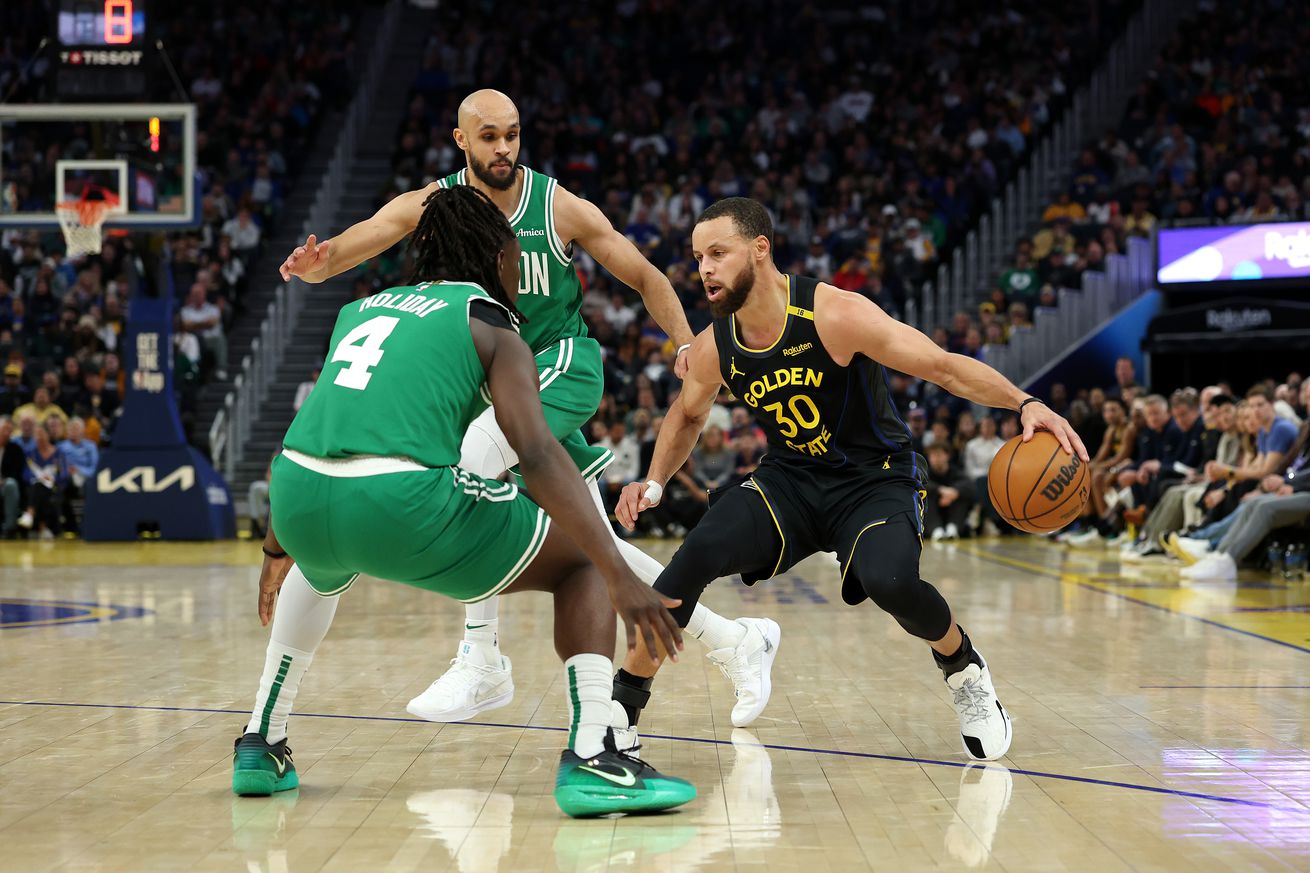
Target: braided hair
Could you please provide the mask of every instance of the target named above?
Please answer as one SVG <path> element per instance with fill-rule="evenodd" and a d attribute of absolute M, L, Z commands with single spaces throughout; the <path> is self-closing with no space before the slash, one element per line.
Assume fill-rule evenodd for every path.
<path fill-rule="evenodd" d="M 411 240 L 414 257 L 412 282 L 447 280 L 477 283 L 495 300 L 505 306 L 518 323 L 526 321 L 502 285 L 497 266 L 497 255 L 516 238 L 505 216 L 486 194 L 466 184 L 436 189 L 424 202 L 424 208 Z"/>

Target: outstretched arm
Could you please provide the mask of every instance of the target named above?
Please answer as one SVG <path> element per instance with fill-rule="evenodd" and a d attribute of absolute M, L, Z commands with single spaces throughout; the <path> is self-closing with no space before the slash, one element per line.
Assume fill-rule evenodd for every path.
<path fill-rule="evenodd" d="M 627 485 L 621 494 L 616 509 L 616 517 L 628 529 L 633 529 L 638 514 L 658 502 L 663 488 L 683 465 L 694 448 L 707 420 L 722 381 L 718 366 L 717 350 L 712 327 L 706 329 L 693 340 L 688 357 L 688 368 L 681 391 L 666 415 L 656 443 L 650 469 L 645 480 Z M 656 483 L 659 494 L 647 496 L 647 482 Z"/>
<path fill-rule="evenodd" d="M 351 226 L 335 237 L 319 242 L 313 234 L 290 254 L 279 270 L 285 282 L 295 275 L 310 283 L 319 283 L 349 270 L 387 250 L 410 234 L 415 228 L 422 214 L 424 201 L 435 190 L 436 182 L 424 188 L 399 195 L 386 204 L 372 216 Z"/>
<path fill-rule="evenodd" d="M 657 640 L 675 661 L 682 646 L 680 630 L 664 605 L 677 606 L 681 601 L 665 601 L 652 589 L 639 581 L 620 555 L 606 521 L 596 512 L 584 481 L 546 423 L 540 401 L 536 366 L 531 351 L 507 325 L 502 329 L 474 319 L 470 325 L 475 347 L 487 376 L 487 384 L 493 400 L 497 422 L 519 458 L 521 473 L 534 499 L 587 556 L 606 579 L 611 600 L 627 630 L 630 651 L 635 648 L 638 634 L 645 639 L 650 657 L 659 657 Z"/>
<path fill-rule="evenodd" d="M 991 367 L 970 357 L 944 351 L 918 330 L 892 319 L 868 299 L 827 285 L 820 285 L 816 297 L 816 326 L 825 347 L 838 363 L 847 363 L 857 352 L 894 369 L 939 385 L 955 395 L 986 406 L 1016 410 L 1029 396 Z M 1030 440 L 1035 429 L 1050 430 L 1066 451 L 1088 461 L 1089 455 L 1081 440 L 1067 421 L 1039 401 L 1023 407 L 1024 442 Z"/>
<path fill-rule="evenodd" d="M 693 337 L 681 304 L 667 277 L 646 259 L 633 243 L 613 228 L 602 212 L 593 204 L 561 188 L 557 188 L 555 203 L 556 221 L 561 238 L 566 244 L 571 241 L 580 245 L 602 266 L 622 282 L 638 291 L 647 309 L 678 348 L 692 342 Z M 675 375 L 684 379 L 686 371 L 686 357 L 684 352 L 675 363 Z"/>

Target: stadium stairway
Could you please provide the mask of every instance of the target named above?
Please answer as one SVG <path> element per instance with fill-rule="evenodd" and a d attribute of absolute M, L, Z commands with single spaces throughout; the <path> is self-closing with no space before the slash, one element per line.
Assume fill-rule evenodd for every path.
<path fill-rule="evenodd" d="M 293 401 L 298 385 L 310 378 L 312 369 L 322 362 L 336 313 L 350 297 L 351 279 L 341 276 L 310 288 L 280 368 L 252 425 L 250 438 L 236 464 L 230 487 L 240 515 L 245 510 L 247 489 L 252 481 L 262 477 L 293 416 Z M 252 341 L 260 334 L 260 319 L 281 280 L 276 271 L 289 252 L 303 241 L 297 237 L 317 193 L 316 179 L 322 178 L 336 144 L 335 137 L 320 137 L 311 153 L 308 166 L 287 204 L 287 211 L 254 268 L 253 291 L 248 313 L 229 337 L 229 360 L 235 364 L 250 351 Z M 385 90 L 374 103 L 367 127 L 383 134 L 361 143 L 338 208 L 336 226 L 318 229 L 322 239 L 370 215 L 379 204 L 378 198 L 390 174 L 395 131 L 401 122 L 409 102 L 409 87 Z M 409 83 L 418 72 L 427 40 L 429 15 L 405 4 L 394 44 L 387 49 L 388 78 Z M 198 410 L 196 434 L 206 434 L 232 386 L 230 380 L 207 385 Z M 364 15 L 362 45 L 371 46 L 381 13 L 373 9 Z M 322 130 L 331 132 L 345 114 L 339 112 L 325 119 Z"/>

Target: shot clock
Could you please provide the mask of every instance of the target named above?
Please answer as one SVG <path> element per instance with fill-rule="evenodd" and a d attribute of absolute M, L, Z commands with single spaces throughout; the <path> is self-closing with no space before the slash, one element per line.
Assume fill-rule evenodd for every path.
<path fill-rule="evenodd" d="M 56 90 L 60 98 L 77 100 L 128 99 L 145 97 L 156 54 L 149 38 L 148 0 L 57 0 L 53 5 L 55 19 L 52 31 L 56 35 L 58 67 L 56 78 Z"/>

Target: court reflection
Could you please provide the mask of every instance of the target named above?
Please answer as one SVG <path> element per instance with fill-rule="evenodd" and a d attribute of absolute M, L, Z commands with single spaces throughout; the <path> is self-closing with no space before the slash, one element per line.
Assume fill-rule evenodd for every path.
<path fill-rule="evenodd" d="M 947 850 L 955 859 L 970 867 L 980 867 L 989 860 L 993 843 L 1002 818 L 1010 802 L 1012 791 L 1012 775 L 1009 769 L 994 763 L 967 766 L 961 773 L 958 794 L 954 805 L 955 815 L 945 832 L 944 843 Z"/>
<path fill-rule="evenodd" d="M 233 798 L 231 805 L 233 843 L 248 873 L 291 873 L 295 869 L 288 856 L 288 824 L 300 797 L 298 788 L 252 802 L 244 798 Z"/>
<path fill-rule="evenodd" d="M 782 816 L 772 780 L 772 762 L 768 751 L 749 731 L 735 730 L 721 757 L 726 768 L 720 780 L 708 773 L 702 784 L 707 786 L 698 800 L 685 810 L 666 814 L 583 820 L 560 818 L 551 841 L 557 868 L 563 873 L 583 873 L 615 869 L 669 869 L 688 871 L 708 868 L 727 859 L 724 853 L 766 849 L 776 843 L 782 834 Z M 514 829 L 515 798 L 509 794 L 469 789 L 440 789 L 415 793 L 407 799 L 407 809 L 417 817 L 416 830 L 443 843 L 460 873 L 496 873 L 520 866 L 525 841 L 536 842 L 527 825 Z"/>
<path fill-rule="evenodd" d="M 510 794 L 457 788 L 425 791 L 411 795 L 407 800 L 407 808 L 419 818 L 419 831 L 443 843 L 460 873 L 496 873 L 512 847 L 514 799 Z"/>

